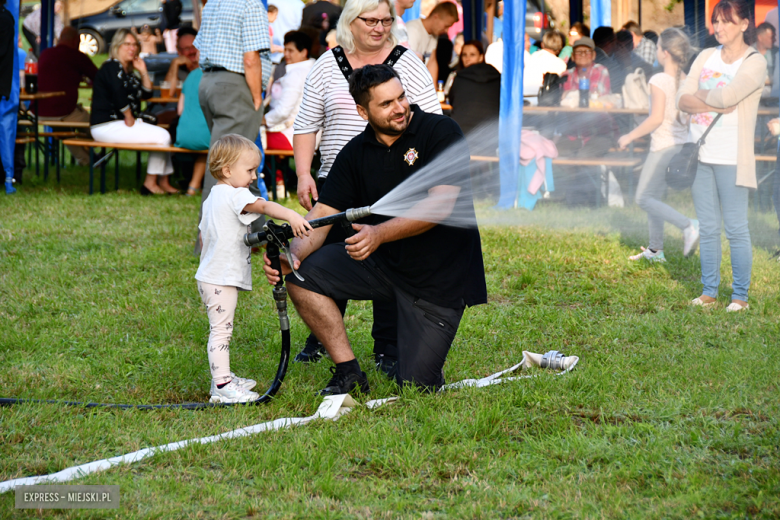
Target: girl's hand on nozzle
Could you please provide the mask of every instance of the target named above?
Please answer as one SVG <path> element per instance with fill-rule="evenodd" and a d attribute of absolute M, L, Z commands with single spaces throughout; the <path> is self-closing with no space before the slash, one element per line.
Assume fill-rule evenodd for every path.
<path fill-rule="evenodd" d="M 618 140 L 618 146 L 621 150 L 626 149 L 633 139 L 630 138 L 629 134 L 628 134 L 621 136 Z"/>
<path fill-rule="evenodd" d="M 304 236 L 308 237 L 310 233 L 313 229 L 309 223 L 301 216 L 297 216 L 297 217 L 290 219 L 289 222 L 293 230 L 294 236 L 298 238 Z"/>

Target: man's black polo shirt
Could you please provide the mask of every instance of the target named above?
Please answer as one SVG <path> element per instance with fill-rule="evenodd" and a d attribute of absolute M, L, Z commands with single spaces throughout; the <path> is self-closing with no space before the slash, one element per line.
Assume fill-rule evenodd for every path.
<path fill-rule="evenodd" d="M 416 105 L 412 105 L 413 116 L 408 128 L 389 148 L 378 141 L 370 125 L 343 148 L 335 160 L 318 201 L 340 211 L 348 209 L 372 205 L 398 185 L 430 162 L 442 152 L 461 155 L 460 164 L 469 164 L 468 146 L 458 125 L 448 117 L 424 112 Z M 443 307 L 456 308 L 486 303 L 487 299 L 480 238 L 473 212 L 470 190 L 463 190 L 460 196 L 465 198 L 475 224 L 470 229 L 439 225 L 422 234 L 381 245 L 372 256 L 388 277 L 404 291 Z M 375 225 L 391 218 L 373 215 L 360 222 Z M 417 159 L 410 160 L 409 151 L 416 152 Z M 457 179 L 459 185 L 465 179 Z M 465 182 L 470 182 L 466 173 Z"/>

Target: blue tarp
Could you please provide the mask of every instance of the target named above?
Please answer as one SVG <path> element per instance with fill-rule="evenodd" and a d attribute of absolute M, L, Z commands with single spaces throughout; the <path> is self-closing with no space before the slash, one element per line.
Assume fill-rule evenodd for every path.
<path fill-rule="evenodd" d="M 501 79 L 501 91 L 499 125 L 499 159 L 501 191 L 498 204 L 501 209 L 514 207 L 517 196 L 517 179 L 518 181 L 522 122 L 524 50 L 526 2 L 505 2 L 504 9 L 503 62 L 503 69 Z"/>
<path fill-rule="evenodd" d="M 590 17 L 590 24 L 591 32 L 597 28 L 604 26 L 608 27 L 612 26 L 611 13 L 611 0 L 591 0 L 590 4 L 591 8 Z"/>
<path fill-rule="evenodd" d="M 420 9 L 421 1 L 415 1 L 414 5 L 410 9 L 406 9 L 402 16 L 402 20 L 406 23 L 412 20 L 420 18 Z"/>
<path fill-rule="evenodd" d="M 14 151 L 20 90 L 19 63 L 19 54 L 14 51 L 14 69 L 10 99 L 3 98 L 0 102 L 0 158 L 5 174 L 5 191 L 9 194 L 15 191 L 12 185 L 14 170 Z M 13 16 L 16 22 L 14 28 L 14 42 L 18 41 L 19 2 L 12 1 L 7 3 L 6 7 Z"/>

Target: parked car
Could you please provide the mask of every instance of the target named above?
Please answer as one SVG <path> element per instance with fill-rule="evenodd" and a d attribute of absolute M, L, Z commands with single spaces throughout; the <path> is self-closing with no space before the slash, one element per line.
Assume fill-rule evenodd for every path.
<path fill-rule="evenodd" d="M 149 25 L 153 30 L 161 27 L 162 19 L 162 4 L 160 0 L 123 0 L 103 12 L 85 17 L 71 19 L 71 25 L 78 29 L 80 37 L 80 50 L 91 56 L 107 52 L 110 42 L 117 30 L 124 28 L 129 29 L 134 26 L 139 29 L 145 25 Z M 182 0 L 182 9 L 181 18 L 182 24 L 191 24 L 193 19 L 192 0 Z"/>
<path fill-rule="evenodd" d="M 526 33 L 532 40 L 541 41 L 543 35 L 547 30 L 555 28 L 555 23 L 552 16 L 552 12 L 543 0 L 527 0 L 526 5 Z"/>

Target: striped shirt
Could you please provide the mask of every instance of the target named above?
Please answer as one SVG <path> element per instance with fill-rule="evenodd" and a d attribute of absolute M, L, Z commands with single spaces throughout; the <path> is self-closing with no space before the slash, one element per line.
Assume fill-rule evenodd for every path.
<path fill-rule="evenodd" d="M 268 25 L 267 12 L 260 0 L 209 0 L 203 9 L 201 25 L 194 43 L 195 47 L 199 49 L 201 67 L 222 67 L 232 72 L 245 74 L 243 56 L 245 52 L 259 51 L 262 65 L 263 85 L 267 84 L 271 72 L 270 49 L 270 35 Z"/>
<path fill-rule="evenodd" d="M 323 130 L 320 148 L 322 165 L 319 171 L 319 177 L 327 177 L 335 158 L 344 146 L 353 138 L 365 130 L 367 123 L 358 114 L 355 101 L 350 94 L 348 82 L 340 69 L 332 50 L 327 50 L 316 62 L 306 79 L 303 99 L 294 126 L 294 134 L 307 134 Z M 421 60 L 412 52 L 404 52 L 392 66 L 399 74 L 410 104 L 417 104 L 425 112 L 442 114 L 441 107 L 429 72 Z"/>

